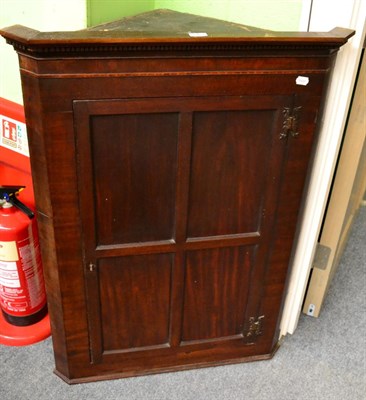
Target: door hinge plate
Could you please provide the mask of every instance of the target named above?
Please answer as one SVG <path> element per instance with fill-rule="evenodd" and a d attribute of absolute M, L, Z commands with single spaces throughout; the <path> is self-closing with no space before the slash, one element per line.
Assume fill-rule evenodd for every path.
<path fill-rule="evenodd" d="M 293 137 L 295 137 L 299 135 L 298 127 L 299 113 L 302 107 L 298 106 L 299 107 L 294 107 L 292 110 L 288 107 L 284 107 L 283 112 L 284 119 L 283 122 L 282 131 L 279 135 L 280 139 L 284 139 L 288 137 L 289 135 Z"/>
<path fill-rule="evenodd" d="M 247 322 L 247 327 L 244 333 L 244 336 L 248 343 L 252 343 L 257 337 L 262 335 L 263 333 L 263 324 L 265 316 L 263 315 L 256 318 L 257 317 L 249 317 L 248 324 Z"/>

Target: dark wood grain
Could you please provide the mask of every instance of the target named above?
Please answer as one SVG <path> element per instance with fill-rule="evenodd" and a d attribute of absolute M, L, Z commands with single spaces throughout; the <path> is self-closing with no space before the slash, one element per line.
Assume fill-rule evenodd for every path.
<path fill-rule="evenodd" d="M 91 154 L 93 169 L 96 219 L 97 245 L 133 242 L 165 240 L 173 238 L 174 217 L 175 180 L 176 172 L 178 115 L 173 113 L 155 114 L 130 114 L 115 116 L 97 116 L 92 118 L 90 126 L 91 132 Z M 131 206 L 139 203 L 138 207 Z"/>
<path fill-rule="evenodd" d="M 270 158 L 272 127 L 275 116 L 275 110 L 265 110 L 265 106 L 262 102 L 260 110 L 230 111 L 218 111 L 195 113 L 193 127 L 192 162 L 191 176 L 190 205 L 188 223 L 188 237 L 206 237 L 259 231 L 260 227 L 265 178 L 268 172 L 268 162 Z M 258 154 L 261 154 L 262 161 L 258 163 Z"/>
<path fill-rule="evenodd" d="M 104 352 L 119 350 L 132 351 L 142 347 L 152 347 L 162 345 L 169 345 L 169 320 L 171 277 L 173 262 L 172 256 L 168 254 L 162 255 L 153 255 L 107 259 L 101 259 L 98 264 L 101 307 L 101 324 L 103 341 L 102 346 Z"/>
<path fill-rule="evenodd" d="M 186 343 L 191 341 L 212 340 L 220 340 L 243 335 L 246 301 L 250 282 L 249 275 L 254 259 L 255 248 L 236 247 L 219 249 L 188 252 L 187 259 L 185 283 L 184 306 L 182 341 Z"/>
<path fill-rule="evenodd" d="M 320 113 L 326 87 L 337 51 L 355 32 L 338 28 L 327 33 L 272 32 L 222 21 L 168 11 L 160 10 L 78 32 L 41 32 L 20 26 L 5 28 L 0 33 L 18 50 L 30 149 L 57 375 L 71 383 L 270 358 L 277 349 L 281 311 L 289 275 L 289 264 L 308 172 L 317 136 L 316 122 L 321 119 Z M 285 108 L 301 107 L 298 118 L 298 136 L 283 129 Z M 207 30 L 208 37 L 192 38 L 187 34 L 200 28 Z M 295 84 L 299 74 L 310 79 L 306 86 Z M 261 321 L 262 326 L 256 330 L 255 321 Z"/>

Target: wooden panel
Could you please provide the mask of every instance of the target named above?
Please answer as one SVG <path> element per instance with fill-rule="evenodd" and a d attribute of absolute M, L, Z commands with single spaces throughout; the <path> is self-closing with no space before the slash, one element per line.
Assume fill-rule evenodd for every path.
<path fill-rule="evenodd" d="M 250 267 L 252 266 L 255 252 L 252 246 L 209 250 L 192 251 L 187 253 L 185 284 L 182 340 L 185 342 L 197 340 L 217 339 L 241 335 L 243 330 L 248 291 Z"/>
<path fill-rule="evenodd" d="M 159 98 L 154 100 L 124 99 L 109 101 L 74 101 L 79 165 L 78 174 L 79 184 L 84 188 L 80 200 L 83 226 L 86 288 L 88 308 L 89 338 L 91 362 L 104 370 L 109 363 L 138 364 L 140 358 L 161 357 L 161 363 L 175 363 L 174 354 L 193 348 L 202 352 L 208 350 L 208 346 L 225 346 L 225 355 L 242 346 L 244 355 L 248 340 L 243 331 L 250 329 L 249 320 L 264 314 L 261 310 L 261 298 L 275 220 L 283 166 L 286 156 L 287 140 L 279 140 L 283 123 L 282 108 L 290 105 L 293 99 L 285 96 L 231 96 L 226 98 L 202 97 L 183 99 Z M 162 147 L 169 151 L 173 168 L 165 175 L 173 180 L 175 186 L 172 190 L 174 230 L 171 239 L 156 237 L 152 240 L 133 242 L 116 242 L 112 234 L 107 244 L 100 241 L 100 231 L 110 234 L 110 225 L 120 210 L 107 211 L 105 221 L 100 215 L 104 212 L 102 195 L 108 191 L 118 194 L 132 214 L 136 213 L 146 199 L 122 194 L 140 188 L 135 179 L 127 179 L 109 171 L 110 167 L 123 169 L 127 161 L 127 172 L 134 164 L 144 172 L 148 184 L 151 146 L 159 153 Z M 143 279 L 134 261 L 132 269 L 124 275 L 120 260 L 141 260 L 156 257 L 163 259 L 174 257 L 174 270 L 168 282 L 163 267 L 161 287 L 154 285 L 152 296 L 134 300 L 134 280 L 145 290 L 144 279 L 159 279 L 155 272 L 146 266 Z M 126 315 L 143 313 L 154 305 L 155 290 L 166 296 L 169 285 L 169 297 L 160 303 L 169 303 L 169 317 L 154 318 L 155 327 L 149 319 L 139 325 L 142 331 L 135 336 L 138 322 L 126 316 L 111 323 L 109 313 L 120 316 L 119 302 L 123 301 L 127 304 Z M 191 212 L 195 205 L 194 192 L 206 195 L 200 187 L 208 178 L 217 191 L 203 199 L 202 210 L 196 209 L 195 227 L 207 229 L 208 212 L 204 199 L 210 204 L 210 213 L 217 211 L 223 219 L 203 236 L 188 237 L 187 230 L 192 218 Z M 146 121 L 163 125 L 149 147 L 144 144 Z M 272 342 L 274 330 L 266 323 L 266 329 L 258 340 L 258 349 Z M 147 329 L 153 329 L 154 333 L 142 336 Z M 259 149 L 261 156 L 258 160 L 253 154 Z M 172 132 L 166 142 L 165 130 Z M 119 281 L 130 287 L 121 293 L 124 286 Z M 112 302 L 112 312 L 107 306 Z M 93 267 L 99 264 L 99 272 Z M 197 287 L 197 279 L 203 284 Z M 239 214 L 248 214 L 243 219 Z M 103 223 L 109 226 L 98 227 Z"/>
<path fill-rule="evenodd" d="M 205 237 L 209 236 L 235 234 L 258 231 L 260 223 L 268 164 L 272 140 L 272 127 L 276 114 L 275 110 L 245 110 L 243 111 L 220 111 L 195 113 L 193 131 L 193 149 L 191 175 L 190 205 L 188 225 L 188 237 Z"/>
<path fill-rule="evenodd" d="M 178 114 L 174 113 L 107 115 L 91 116 L 91 140 L 96 212 L 96 223 L 97 243 L 102 245 L 134 242 L 155 241 L 173 238 L 177 146 Z"/>
<path fill-rule="evenodd" d="M 157 74 L 181 72 L 183 74 L 202 71 L 207 74 L 209 70 L 224 71 L 227 73 L 230 71 L 250 70 L 253 74 L 263 68 L 270 72 L 280 75 L 295 70 L 299 73 L 305 73 L 323 71 L 325 74 L 329 67 L 329 61 L 327 57 L 307 58 L 292 59 L 290 63 L 288 58 L 275 56 L 269 56 L 265 58 L 255 57 L 233 58 L 224 56 L 217 58 L 212 57 L 188 58 L 170 57 L 164 60 L 163 64 L 159 58 L 144 59 L 144 62 L 137 58 L 115 58 L 112 63 L 106 63 L 104 59 L 94 59 L 91 64 L 89 59 L 76 59 L 72 58 L 68 59 L 64 59 L 61 64 L 59 60 L 45 59 L 39 60 L 20 56 L 20 65 L 23 71 L 37 70 L 37 75 L 57 74 L 59 78 L 81 75 L 86 78 L 85 71 L 88 71 L 88 78 L 105 74 L 109 76 L 133 74 L 140 75 L 147 72 Z M 102 97 L 104 93 L 98 93 Z M 151 93 L 146 93 L 147 97 Z"/>
<path fill-rule="evenodd" d="M 174 257 L 168 254 L 162 255 L 151 255 L 103 259 L 99 260 L 99 279 L 102 335 L 102 346 L 105 352 L 123 350 L 127 349 L 131 351 L 135 349 L 168 344 L 169 340 L 169 324 L 171 271 Z"/>
<path fill-rule="evenodd" d="M 89 312 L 91 359 L 94 364 L 107 362 L 106 356 L 121 360 L 126 358 L 125 354 L 138 350 L 164 352 L 174 351 L 181 345 L 205 346 L 207 341 L 243 341 L 243 329 L 248 328 L 248 318 L 257 316 L 273 225 L 275 220 L 277 199 L 286 145 L 279 137 L 283 125 L 282 108 L 292 103 L 292 98 L 281 96 L 241 96 L 222 99 L 213 97 L 181 99 L 160 98 L 153 101 L 136 99 L 103 102 L 83 101 L 74 103 L 78 139 L 79 183 L 85 188 L 81 196 L 86 274 L 86 281 Z M 119 280 L 114 271 L 103 267 L 104 259 L 116 266 L 123 259 L 146 257 L 165 253 L 175 254 L 175 266 L 171 284 L 171 317 L 167 329 L 165 320 L 160 322 L 160 332 L 169 332 L 169 340 L 155 340 L 152 344 L 141 337 L 136 343 L 120 341 L 121 326 L 109 327 L 107 313 L 101 309 L 103 301 L 94 296 L 101 284 L 92 266 L 99 263 L 107 285 Z M 164 167 L 162 175 L 172 179 L 176 187 L 169 192 L 174 198 L 171 202 L 174 231 L 170 240 L 158 237 L 149 240 L 119 242 L 114 240 L 114 229 L 120 240 L 130 238 L 121 232 L 125 225 L 113 226 L 121 211 L 109 205 L 123 203 L 132 215 L 138 214 L 142 204 L 154 203 L 154 198 L 145 199 L 139 177 L 129 172 L 136 168 L 143 173 L 143 183 L 153 185 L 148 179 L 161 180 L 150 175 L 151 148 L 170 153 L 172 168 Z M 194 227 L 206 229 L 211 214 L 218 213 L 221 218 L 205 236 L 188 237 L 187 228 L 192 221 L 192 211 L 197 201 L 203 202 L 201 209 L 195 208 Z M 145 140 L 147 123 L 155 123 L 155 135 L 147 147 Z M 154 230 L 154 220 L 139 221 L 139 225 Z M 129 312 L 138 312 L 142 304 L 131 303 L 128 307 Z M 205 285 L 198 289 L 195 284 L 197 273 Z M 215 190 L 207 195 L 207 180 L 212 184 Z M 109 238 L 107 243 L 100 240 L 101 233 Z M 106 311 L 109 302 L 107 293 L 104 302 Z M 196 308 L 195 300 L 202 302 L 201 309 Z M 261 155 L 259 159 L 253 156 L 259 148 Z M 93 204 L 87 201 L 96 191 Z M 197 200 L 194 196 L 198 193 L 206 198 Z M 119 177 L 125 167 L 127 177 Z M 199 314 L 205 315 L 198 323 Z M 144 229 L 137 233 L 143 237 Z M 129 194 L 137 188 L 136 195 Z M 104 343 L 109 334 L 114 335 Z M 162 227 L 169 226 L 162 220 Z M 164 198 L 159 203 L 167 204 Z"/>

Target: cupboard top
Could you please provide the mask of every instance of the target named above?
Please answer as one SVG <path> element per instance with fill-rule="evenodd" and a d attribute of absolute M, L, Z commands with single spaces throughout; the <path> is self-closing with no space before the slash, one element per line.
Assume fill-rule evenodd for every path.
<path fill-rule="evenodd" d="M 200 16 L 167 10 L 156 10 L 110 23 L 100 25 L 84 30 L 69 32 L 42 32 L 20 25 L 16 25 L 0 30 L 0 34 L 20 53 L 37 56 L 52 57 L 61 53 L 65 56 L 74 56 L 80 53 L 84 55 L 90 55 L 127 52 L 179 52 L 206 52 L 235 51 L 264 52 L 270 50 L 321 50 L 327 52 L 337 51 L 354 33 L 352 29 L 336 28 L 328 32 L 276 32 Z"/>

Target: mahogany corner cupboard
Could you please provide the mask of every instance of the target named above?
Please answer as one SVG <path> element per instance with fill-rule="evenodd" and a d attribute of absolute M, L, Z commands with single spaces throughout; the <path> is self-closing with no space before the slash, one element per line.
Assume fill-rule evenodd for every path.
<path fill-rule="evenodd" d="M 157 10 L 77 32 L 41 32 L 18 25 L 3 29 L 1 33 L 19 54 L 20 67 L 48 301 L 57 374 L 69 383 L 74 383 L 268 358 L 275 352 L 279 338 L 279 325 L 288 269 L 309 162 L 316 139 L 316 126 L 329 75 L 338 50 L 355 32 L 340 28 L 324 33 L 272 32 L 223 21 L 165 10 Z"/>

